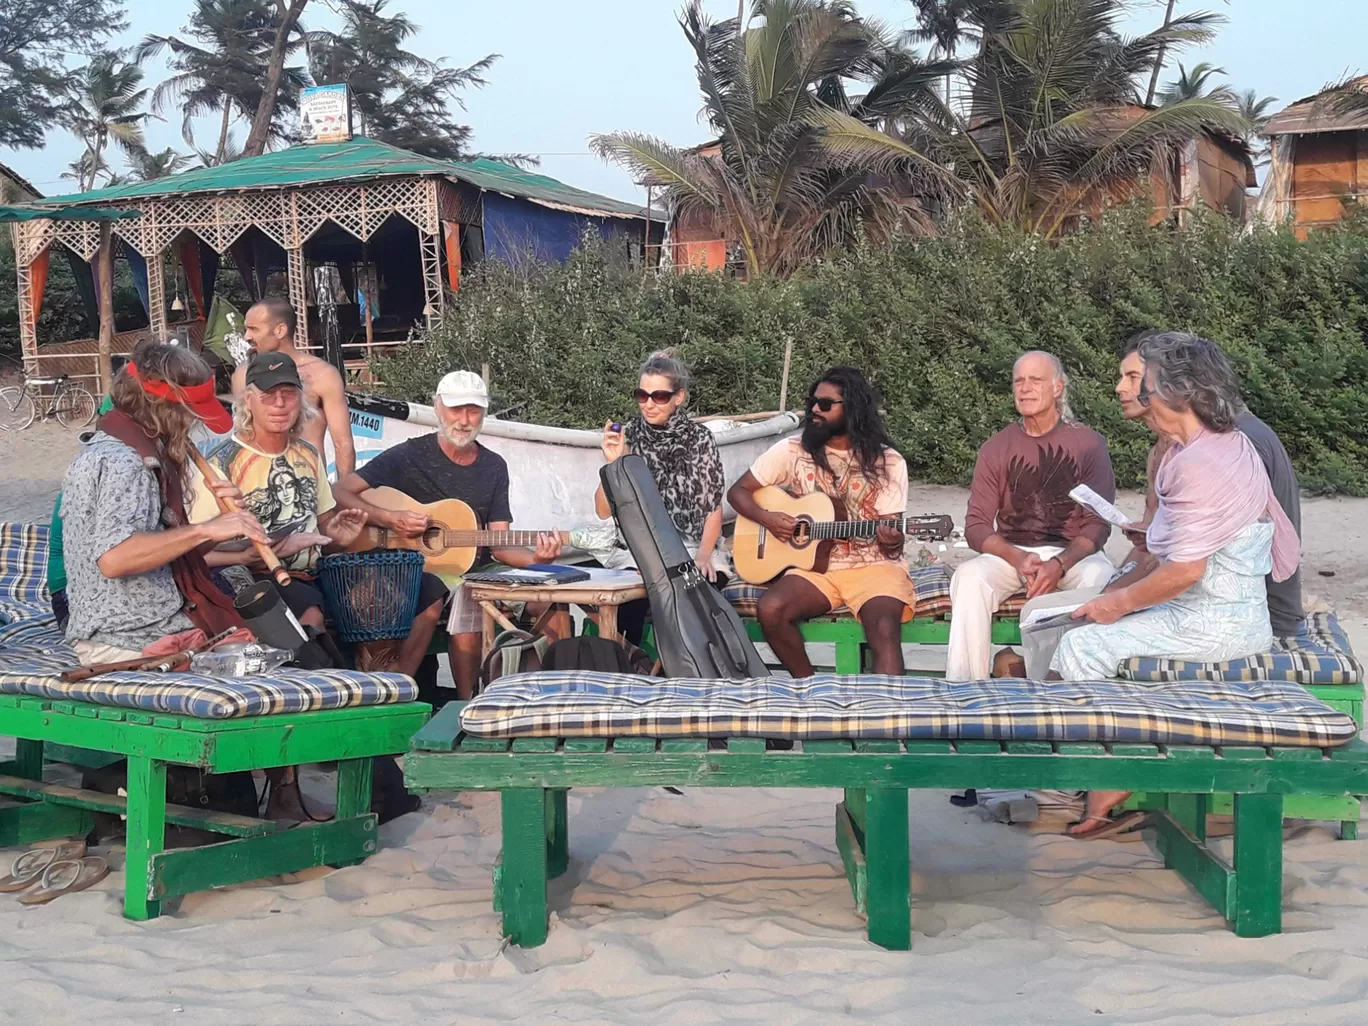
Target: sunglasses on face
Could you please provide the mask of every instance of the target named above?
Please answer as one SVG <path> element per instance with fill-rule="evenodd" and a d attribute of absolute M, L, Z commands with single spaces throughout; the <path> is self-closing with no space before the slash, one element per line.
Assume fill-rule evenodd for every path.
<path fill-rule="evenodd" d="M 808 405 L 809 410 L 816 409 L 824 413 L 830 412 L 834 406 L 843 404 L 843 400 L 826 397 L 815 397 L 809 400 Z"/>
<path fill-rule="evenodd" d="M 639 405 L 644 405 L 649 401 L 662 405 L 666 404 L 678 394 L 678 390 L 657 390 L 649 392 L 641 388 L 636 388 L 633 394 Z"/>

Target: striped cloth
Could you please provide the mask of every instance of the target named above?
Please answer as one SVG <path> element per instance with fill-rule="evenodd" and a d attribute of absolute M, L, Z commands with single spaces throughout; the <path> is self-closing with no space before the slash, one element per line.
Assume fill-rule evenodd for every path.
<path fill-rule="evenodd" d="M 950 570 L 943 564 L 937 563 L 927 567 L 909 568 L 908 572 L 913 584 L 916 597 L 915 617 L 936 618 L 950 614 Z M 742 617 L 754 617 L 759 599 L 768 588 L 768 584 L 755 585 L 738 579 L 727 584 L 722 593 Z M 1004 601 L 997 613 L 1002 616 L 1017 615 L 1026 602 L 1024 590 Z M 831 611 L 828 615 L 849 616 L 849 610 L 843 606 Z"/>
<path fill-rule="evenodd" d="M 550 671 L 502 677 L 462 710 L 461 728 L 475 736 L 623 737 L 701 737 L 961 739 L 1121 742 L 1217 745 L 1337 746 L 1352 740 L 1359 730 L 1353 719 L 1312 697 L 1299 685 L 1277 682 L 1140 684 L 1114 681 L 1046 683 L 1007 679 L 954 683 L 932 678 L 818 675 L 804 679 L 768 677 L 739 682 L 690 679 L 657 680 L 629 675 L 576 671 Z"/>
<path fill-rule="evenodd" d="M 1321 685 L 1354 684 L 1363 682 L 1363 666 L 1355 657 L 1348 639 L 1333 613 L 1314 613 L 1308 615 L 1297 636 L 1275 640 L 1273 651 L 1222 662 L 1202 663 L 1150 657 L 1129 659 L 1121 665 L 1117 676 L 1132 681 L 1278 681 Z"/>
<path fill-rule="evenodd" d="M 0 523 L 0 611 L 11 605 L 49 607 L 50 598 L 46 578 L 49 529 L 47 525 L 20 523 Z M 19 617 L 6 616 L 11 620 Z"/>
<path fill-rule="evenodd" d="M 278 669 L 269 676 L 221 677 L 191 673 L 122 672 L 105 674 L 77 683 L 62 683 L 60 671 L 80 664 L 73 651 L 55 635 L 55 625 L 47 627 L 39 622 L 25 622 L 10 627 L 30 629 L 23 646 L 4 642 L 0 634 L 0 694 L 23 695 L 53 700 L 85 702 L 146 712 L 220 719 L 403 703 L 417 700 L 417 684 L 402 674 L 330 670 Z"/>

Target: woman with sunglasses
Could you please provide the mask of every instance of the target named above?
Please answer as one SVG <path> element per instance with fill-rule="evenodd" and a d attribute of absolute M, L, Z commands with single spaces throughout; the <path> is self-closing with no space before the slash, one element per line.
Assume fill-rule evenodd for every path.
<path fill-rule="evenodd" d="M 687 408 L 691 378 L 685 365 L 672 350 L 653 352 L 640 367 L 638 385 L 633 394 L 641 415 L 625 425 L 605 424 L 602 443 L 604 457 L 610 464 L 628 452 L 644 457 L 674 525 L 702 573 L 720 586 L 731 569 L 725 553 L 718 545 L 722 529 L 723 468 L 713 432 L 688 417 Z M 600 560 L 607 565 L 630 566 L 630 553 L 622 546 Z M 613 515 L 601 484 L 595 494 L 596 513 L 606 520 Z M 619 613 L 624 632 L 631 641 L 632 613 L 626 605 Z"/>

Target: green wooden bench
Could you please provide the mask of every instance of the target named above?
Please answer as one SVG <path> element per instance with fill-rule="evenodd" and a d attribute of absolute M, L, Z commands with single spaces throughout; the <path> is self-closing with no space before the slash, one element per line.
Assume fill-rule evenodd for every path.
<path fill-rule="evenodd" d="M 862 673 L 868 665 L 868 648 L 862 625 L 851 616 L 815 618 L 799 625 L 805 643 L 825 643 L 834 645 L 834 672 L 842 674 Z M 1357 839 L 1362 806 L 1359 797 L 1352 795 L 1297 794 L 1287 796 L 1284 802 L 1284 817 L 1291 819 L 1338 821 L 1340 837 L 1347 840 Z M 1304 685 L 1307 691 L 1333 708 L 1348 713 L 1362 727 L 1364 723 L 1364 684 Z M 902 642 L 907 644 L 947 645 L 949 636 L 949 620 L 942 618 L 915 618 L 902 625 Z M 1021 639 L 1016 615 L 995 618 L 992 622 L 992 643 L 996 645 L 1020 645 Z M 1163 808 L 1165 796 L 1148 794 L 1138 787 L 1125 806 L 1129 808 Z M 1208 806 L 1210 814 L 1233 815 L 1233 798 L 1229 793 L 1211 796 Z M 763 642 L 763 630 L 756 620 L 747 617 L 744 621 L 752 641 Z M 918 670 L 918 675 L 935 676 L 936 672 Z"/>
<path fill-rule="evenodd" d="M 768 750 L 762 738 L 731 738 L 715 748 L 705 739 L 487 739 L 464 735 L 459 726 L 460 703 L 450 703 L 413 737 L 404 773 L 410 790 L 492 790 L 502 794 L 502 852 L 494 875 L 494 902 L 510 940 L 526 947 L 543 943 L 548 929 L 547 880 L 563 873 L 568 865 L 567 789 L 573 787 L 831 787 L 844 789 L 844 801 L 836 807 L 836 840 L 858 910 L 867 916 L 869 940 L 888 949 L 908 949 L 911 941 L 908 789 L 983 788 L 1144 789 L 1165 796 L 1156 817 L 1159 847 L 1166 861 L 1221 913 L 1239 936 L 1259 937 L 1281 930 L 1282 822 L 1284 796 L 1301 792 L 1348 795 L 1368 791 L 1368 745 L 1361 738 L 1337 749 L 1179 746 L 1128 744 L 967 741 L 806 741 L 789 750 Z M 1233 793 L 1235 832 L 1233 865 L 1206 846 L 1204 833 L 1209 796 Z"/>
<path fill-rule="evenodd" d="M 0 735 L 16 737 L 16 758 L 0 765 L 0 792 L 21 802 L 0 810 L 0 847 L 90 832 L 95 811 L 127 815 L 125 916 L 140 921 L 158 916 L 165 898 L 323 865 L 359 864 L 377 849 L 377 817 L 370 812 L 372 757 L 403 752 L 411 735 L 429 718 L 430 706 L 416 702 L 247 718 L 205 719 L 182 715 L 162 715 L 100 705 L 0 695 Z M 337 760 L 337 811 L 333 821 L 304 824 L 283 832 L 268 821 L 166 804 L 166 767 L 169 762 L 221 773 Z M 128 763 L 128 799 L 43 782 L 44 744 L 49 743 L 123 755 Z M 167 822 L 227 835 L 231 840 L 195 848 L 163 851 Z"/>

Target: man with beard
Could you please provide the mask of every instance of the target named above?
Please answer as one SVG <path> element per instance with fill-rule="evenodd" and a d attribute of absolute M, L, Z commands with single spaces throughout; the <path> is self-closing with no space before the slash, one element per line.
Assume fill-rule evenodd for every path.
<path fill-rule="evenodd" d="M 432 405 L 439 424 L 438 432 L 401 442 L 341 479 L 333 491 L 340 505 L 365 509 L 370 522 L 410 537 L 420 536 L 429 526 L 429 518 L 419 512 L 383 510 L 363 502 L 359 494 L 371 488 L 388 486 L 423 504 L 457 498 L 471 507 L 484 530 L 503 531 L 511 529 L 508 468 L 504 459 L 477 442 L 489 401 L 484 381 L 473 372 L 458 369 L 443 377 L 436 390 Z M 459 699 L 470 699 L 478 679 L 481 647 L 482 617 L 479 609 L 459 588 L 452 591 L 448 620 L 450 666 Z M 396 669 L 413 676 L 424 657 L 448 599 L 449 586 L 436 575 L 423 574 L 417 617 L 408 636 L 400 646 Z M 521 548 L 503 548 L 477 554 L 476 565 L 491 557 L 512 567 L 553 560 L 562 550 L 556 535 L 543 534 L 535 551 Z M 439 706 L 440 694 L 422 698 Z"/>
<path fill-rule="evenodd" d="M 1108 501 L 1115 500 L 1115 483 L 1106 441 L 1097 433 L 1075 421 L 1067 399 L 1068 380 L 1057 357 L 1035 350 L 1019 357 L 1013 369 L 1013 399 L 1021 418 L 995 435 L 980 448 L 973 476 L 964 533 L 968 545 L 980 554 L 958 567 L 951 580 L 951 621 L 946 677 L 953 681 L 984 679 L 990 672 L 991 618 L 1002 602 L 1025 585 L 1030 599 L 1065 588 L 1102 587 L 1115 569 L 1102 552 L 1111 527 L 1068 495 L 1078 484 L 1086 484 Z"/>
<path fill-rule="evenodd" d="M 798 497 L 819 491 L 831 497 L 843 519 L 874 519 L 906 513 L 908 479 L 905 461 L 893 448 L 878 411 L 876 395 L 858 368 L 833 366 L 809 390 L 802 436 L 782 440 L 761 456 L 727 494 L 737 513 L 763 526 L 783 543 L 792 538 L 797 523 L 793 517 L 761 508 L 752 494 L 762 487 L 775 485 Z M 899 675 L 903 672 L 900 624 L 912 617 L 916 597 L 903 558 L 904 535 L 895 528 L 880 526 L 875 537 L 833 542 L 826 573 L 790 569 L 763 594 L 756 611 L 767 642 L 793 677 L 807 677 L 813 673 L 797 623 L 846 605 L 863 626 L 877 673 Z"/>

